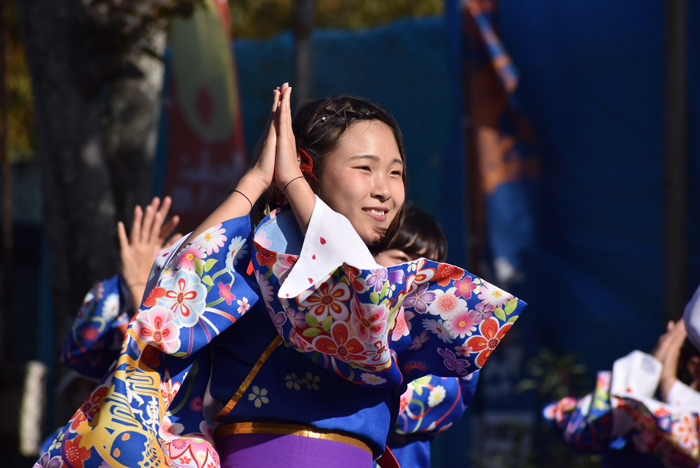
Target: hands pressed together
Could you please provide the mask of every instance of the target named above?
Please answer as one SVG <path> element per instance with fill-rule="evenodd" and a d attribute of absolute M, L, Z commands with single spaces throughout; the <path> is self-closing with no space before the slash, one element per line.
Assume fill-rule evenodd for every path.
<path fill-rule="evenodd" d="M 305 232 L 315 205 L 315 194 L 303 177 L 297 158 L 296 143 L 292 127 L 292 120 L 290 100 L 292 88 L 287 83 L 273 90 L 272 108 L 266 125 L 266 129 L 256 146 L 253 165 L 242 178 L 226 200 L 209 216 L 201 224 L 190 236 L 193 239 L 212 226 L 230 219 L 248 215 L 256 202 L 274 182 L 290 203 L 301 229 Z"/>
<path fill-rule="evenodd" d="M 302 176 L 297 160 L 295 139 L 292 129 L 292 121 L 290 101 L 292 88 L 285 82 L 281 87 L 273 90 L 273 103 L 271 112 L 266 125 L 266 131 L 261 138 L 256 147 L 254 157 L 254 164 L 247 175 L 256 178 L 258 183 L 260 192 L 256 198 L 260 196 L 264 190 L 274 182 L 280 191 L 284 191 L 286 185 L 296 178 Z"/>
<path fill-rule="evenodd" d="M 315 204 L 315 196 L 310 186 L 304 179 L 298 162 L 295 137 L 293 131 L 290 99 L 292 88 L 285 82 L 282 86 L 273 90 L 273 102 L 271 112 L 266 125 L 266 131 L 261 138 L 256 147 L 254 158 L 254 165 L 237 186 L 236 191 L 241 192 L 250 200 L 257 200 L 273 182 L 281 193 L 285 194 L 293 209 L 296 217 L 303 231 L 305 231 Z"/>

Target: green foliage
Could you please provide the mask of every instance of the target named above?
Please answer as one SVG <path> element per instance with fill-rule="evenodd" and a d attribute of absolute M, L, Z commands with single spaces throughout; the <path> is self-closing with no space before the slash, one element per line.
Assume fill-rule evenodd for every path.
<path fill-rule="evenodd" d="M 533 357 L 527 364 L 527 373 L 532 377 L 523 380 L 516 385 L 515 391 L 519 392 L 536 389 L 540 395 L 551 401 L 558 400 L 567 396 L 581 396 L 592 389 L 592 384 L 587 376 L 587 367 L 578 361 L 578 357 L 573 354 L 567 354 L 559 355 L 543 347 L 537 356 Z"/>
<path fill-rule="evenodd" d="M 314 28 L 354 29 L 367 28 L 406 17 L 415 17 L 442 14 L 444 0 L 316 0 Z M 272 36 L 293 27 L 294 15 L 294 0 L 230 0 L 230 4 L 233 32 L 236 37 L 252 37 L 263 38 Z"/>
<path fill-rule="evenodd" d="M 356 29 L 374 26 L 406 17 L 416 17 L 441 14 L 443 10 L 443 0 L 319 0 L 317 4 L 316 23 L 318 27 L 329 28 Z"/>
<path fill-rule="evenodd" d="M 264 38 L 273 36 L 285 30 L 292 28 L 294 12 L 294 0 L 238 0 L 229 2 L 233 33 L 235 37 L 251 37 Z"/>
<path fill-rule="evenodd" d="M 189 16 L 196 7 L 202 4 L 204 0 L 84 0 L 82 3 L 86 19 L 86 26 L 93 28 L 95 35 L 95 54 L 112 65 L 106 69 L 104 78 L 111 79 L 127 76 L 139 76 L 139 70 L 129 64 L 129 59 L 134 53 L 154 53 L 149 49 L 154 30 L 164 28 L 170 19 L 177 16 Z M 5 2 L 5 15 L 7 27 L 7 76 L 6 81 L 8 88 L 8 149 L 11 162 L 30 161 L 36 154 L 35 115 L 33 110 L 31 82 L 23 47 L 17 14 L 14 2 Z"/>
<path fill-rule="evenodd" d="M 17 15 L 14 2 L 5 2 L 5 17 L 7 26 L 7 45 L 6 49 L 7 57 L 7 73 L 6 82 L 8 89 L 8 126 L 7 131 L 10 162 L 29 161 L 36 150 L 35 119 L 32 103 L 32 96 L 31 83 L 22 45 Z"/>
<path fill-rule="evenodd" d="M 533 357 L 527 364 L 527 372 L 530 377 L 522 380 L 515 387 L 516 392 L 536 390 L 544 402 L 556 401 L 566 396 L 580 397 L 593 390 L 593 384 L 587 375 L 587 367 L 579 361 L 580 357 L 573 354 L 567 354 L 559 355 L 543 347 L 537 356 Z M 600 468 L 601 456 L 575 453 L 563 443 L 544 421 L 540 419 L 538 423 L 535 438 L 536 449 L 529 454 L 525 468 Z"/>

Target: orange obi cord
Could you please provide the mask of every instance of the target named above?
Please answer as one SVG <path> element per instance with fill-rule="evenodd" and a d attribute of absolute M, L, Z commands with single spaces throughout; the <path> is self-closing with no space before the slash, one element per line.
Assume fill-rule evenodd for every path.
<path fill-rule="evenodd" d="M 231 412 L 247 389 L 265 362 L 276 348 L 283 342 L 281 336 L 276 336 L 260 357 L 234 395 L 227 404 L 215 417 L 215 421 L 219 421 L 220 418 Z"/>

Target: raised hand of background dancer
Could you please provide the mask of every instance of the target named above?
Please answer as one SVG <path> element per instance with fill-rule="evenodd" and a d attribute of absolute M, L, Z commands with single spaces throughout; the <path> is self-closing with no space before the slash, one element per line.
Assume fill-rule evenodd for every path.
<path fill-rule="evenodd" d="M 134 210 L 134 217 L 130 235 L 127 237 L 125 226 L 122 222 L 118 222 L 118 231 L 122 269 L 122 276 L 130 292 L 134 305 L 134 310 L 138 309 L 143 295 L 151 268 L 158 253 L 171 245 L 183 236 L 178 233 L 167 239 L 173 232 L 179 222 L 179 216 L 173 216 L 168 223 L 164 224 L 171 205 L 171 197 L 165 197 L 162 203 L 158 197 L 154 197 L 152 201 L 144 211 L 137 205 Z"/>
<path fill-rule="evenodd" d="M 277 187 L 286 197 L 292 208 L 298 223 L 305 234 L 315 205 L 315 195 L 309 184 L 303 176 L 298 161 L 295 137 L 292 128 L 292 121 L 290 100 L 292 88 L 284 84 L 281 89 L 280 102 L 275 117 L 275 125 L 277 132 L 277 147 L 274 176 Z"/>
<path fill-rule="evenodd" d="M 687 336 L 685 325 L 682 319 L 676 322 L 669 321 L 667 325 L 667 330 L 659 339 L 652 353 L 653 356 L 663 364 L 663 368 L 660 379 L 659 386 L 659 390 L 661 398 L 666 401 L 670 391 L 677 379 L 677 371 L 681 348 Z"/>

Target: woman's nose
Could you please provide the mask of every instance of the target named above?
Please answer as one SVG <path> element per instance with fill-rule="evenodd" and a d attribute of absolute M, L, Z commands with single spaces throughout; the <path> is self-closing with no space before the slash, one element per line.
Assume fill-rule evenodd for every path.
<path fill-rule="evenodd" d="M 372 193 L 372 197 L 376 198 L 382 201 L 387 201 L 392 197 L 388 182 L 385 177 L 381 176 L 374 177 L 374 181 Z"/>

